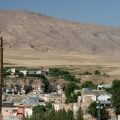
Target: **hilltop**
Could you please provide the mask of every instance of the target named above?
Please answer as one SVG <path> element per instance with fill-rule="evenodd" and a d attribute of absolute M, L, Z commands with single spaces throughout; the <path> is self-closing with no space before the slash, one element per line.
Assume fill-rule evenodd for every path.
<path fill-rule="evenodd" d="M 10 63 L 14 58 L 14 62 L 15 62 L 15 58 L 17 60 L 25 60 L 23 59 L 33 60 L 37 59 L 38 60 L 43 60 L 43 58 L 38 58 L 38 55 L 45 55 L 44 58 L 46 61 L 46 56 L 53 55 L 49 58 L 51 59 L 57 59 L 55 55 L 60 55 L 58 60 L 62 59 L 63 55 L 66 59 L 67 60 L 77 58 L 78 61 L 80 56 L 84 54 L 85 58 L 89 56 L 102 56 L 102 58 L 108 56 L 112 57 L 110 56 L 118 57 L 118 54 L 120 54 L 120 28 L 115 28 L 97 25 L 85 24 L 84 23 L 72 22 L 51 17 L 39 13 L 35 13 L 26 11 L 16 11 L 0 10 L 0 30 L 1 30 L 4 37 L 4 49 L 5 53 L 4 58 L 5 58 L 5 62 Z M 66 54 L 70 57 L 66 58 Z M 84 62 L 84 60 L 81 61 Z M 68 61 L 65 62 L 68 63 Z M 17 57 L 14 56 L 16 55 Z"/>

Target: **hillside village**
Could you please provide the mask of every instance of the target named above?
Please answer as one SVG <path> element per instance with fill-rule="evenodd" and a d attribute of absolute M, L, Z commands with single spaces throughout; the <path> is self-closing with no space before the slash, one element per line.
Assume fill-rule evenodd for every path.
<path fill-rule="evenodd" d="M 112 107 L 112 95 L 107 91 L 112 88 L 112 84 L 104 83 L 99 84 L 95 84 L 90 81 L 85 81 L 82 83 L 80 82 L 80 78 L 76 77 L 65 69 L 61 68 L 42 68 L 38 69 L 32 68 L 21 68 L 23 67 L 13 68 L 5 67 L 4 70 L 4 81 L 7 81 L 7 82 L 4 82 L 3 93 L 3 110 L 2 108 L 3 115 L 6 119 L 8 118 L 12 120 L 13 119 L 17 119 L 17 118 L 21 119 L 24 115 L 25 117 L 30 116 L 32 116 L 33 112 L 33 107 L 40 105 L 41 106 L 45 106 L 48 104 L 52 104 L 55 111 L 59 111 L 60 110 L 65 109 L 66 111 L 71 110 L 73 111 L 75 116 L 80 107 L 82 109 L 84 118 L 85 120 L 89 120 L 93 119 L 93 117 L 88 111 L 88 109 L 91 104 L 91 103 L 99 101 L 98 106 L 99 108 L 99 105 L 106 108 L 108 115 L 103 117 L 105 117 L 116 120 L 116 116 Z M 94 74 L 98 76 L 102 76 L 106 73 L 102 73 L 98 70 L 97 70 L 93 72 L 95 73 L 85 72 L 80 75 L 83 75 L 88 76 Z M 63 80 L 67 82 L 52 84 L 54 83 L 47 79 L 65 79 Z M 16 82 L 10 82 L 10 81 L 14 80 L 12 81 L 18 80 L 16 79 L 23 80 L 23 83 L 19 82 L 19 84 L 13 84 Z M 27 81 L 26 82 L 27 78 L 32 79 L 31 83 Z M 34 80 L 40 81 L 42 82 L 35 82 L 34 84 Z M 8 80 L 8 78 L 9 80 L 9 84 L 5 84 L 8 83 Z"/>

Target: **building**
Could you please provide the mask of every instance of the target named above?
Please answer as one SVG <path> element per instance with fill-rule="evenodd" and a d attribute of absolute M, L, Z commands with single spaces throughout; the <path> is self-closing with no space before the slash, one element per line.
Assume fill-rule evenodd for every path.
<path fill-rule="evenodd" d="M 14 68 L 10 68 L 12 69 L 9 69 L 6 71 L 11 73 L 11 75 L 15 75 L 15 73 L 16 69 Z"/>
<path fill-rule="evenodd" d="M 41 70 L 37 70 L 36 73 L 38 75 L 39 75 L 43 72 Z"/>
<path fill-rule="evenodd" d="M 32 116 L 32 107 L 25 107 L 25 114 L 26 118 L 28 115 L 29 117 Z"/>
<path fill-rule="evenodd" d="M 45 105 L 44 101 L 40 98 L 38 97 L 33 97 L 35 96 L 31 97 L 28 97 L 26 101 L 26 104 L 29 106 L 34 106 L 41 105 Z"/>
<path fill-rule="evenodd" d="M 27 74 L 27 70 L 20 70 L 20 73 L 23 73 L 24 76 L 28 75 Z"/>
<path fill-rule="evenodd" d="M 49 102 L 50 101 L 56 103 L 64 103 L 65 101 L 65 95 L 64 94 L 60 94 L 54 93 L 56 94 L 46 94 L 42 96 L 40 96 L 44 101 Z"/>
<path fill-rule="evenodd" d="M 72 104 L 59 103 L 54 103 L 53 105 L 55 110 L 57 111 L 61 109 L 65 109 L 66 111 L 71 110 L 73 110 L 73 104 L 71 103 Z"/>
<path fill-rule="evenodd" d="M 81 101 L 81 106 L 83 110 L 86 110 L 93 101 L 96 101 L 99 96 L 103 95 L 107 95 L 107 92 L 103 90 L 95 90 L 83 89 L 81 92 L 81 99 L 82 103 Z"/>
<path fill-rule="evenodd" d="M 112 95 L 106 95 L 108 94 L 104 95 L 100 95 L 98 98 L 98 100 L 101 102 L 99 103 L 110 105 L 112 103 L 111 96 Z"/>
<path fill-rule="evenodd" d="M 11 119 L 12 120 L 13 117 L 14 119 L 17 115 L 17 109 L 19 108 L 15 107 L 3 107 L 2 110 L 3 120 L 10 120 L 11 117 Z"/>
<path fill-rule="evenodd" d="M 97 86 L 97 89 L 100 90 L 108 89 L 112 87 L 112 84 L 101 84 Z"/>

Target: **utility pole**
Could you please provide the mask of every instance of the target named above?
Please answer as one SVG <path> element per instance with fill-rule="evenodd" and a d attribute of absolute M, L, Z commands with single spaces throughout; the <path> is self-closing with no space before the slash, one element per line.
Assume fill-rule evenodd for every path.
<path fill-rule="evenodd" d="M 0 32 L 0 120 L 2 120 L 2 91 L 3 77 L 2 73 L 3 71 L 3 39 L 1 34 L 1 30 Z"/>
<path fill-rule="evenodd" d="M 100 120 L 101 118 L 100 113 L 101 115 L 100 110 L 101 108 L 100 103 L 101 102 L 97 101 L 98 105 L 97 106 L 98 111 L 97 115 L 98 113 L 98 118 L 96 119 Z"/>

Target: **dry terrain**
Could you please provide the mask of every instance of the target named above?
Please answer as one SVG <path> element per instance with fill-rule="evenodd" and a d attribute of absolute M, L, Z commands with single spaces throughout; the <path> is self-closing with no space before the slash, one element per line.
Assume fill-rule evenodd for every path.
<path fill-rule="evenodd" d="M 98 65 L 115 66 L 120 67 L 120 56 L 119 58 L 120 50 L 120 28 L 115 28 L 96 25 L 87 24 L 67 21 L 47 16 L 42 14 L 25 11 L 16 11 L 0 10 L 0 29 L 4 38 L 4 63 L 7 65 L 31 66 L 43 66 L 66 65 Z"/>

